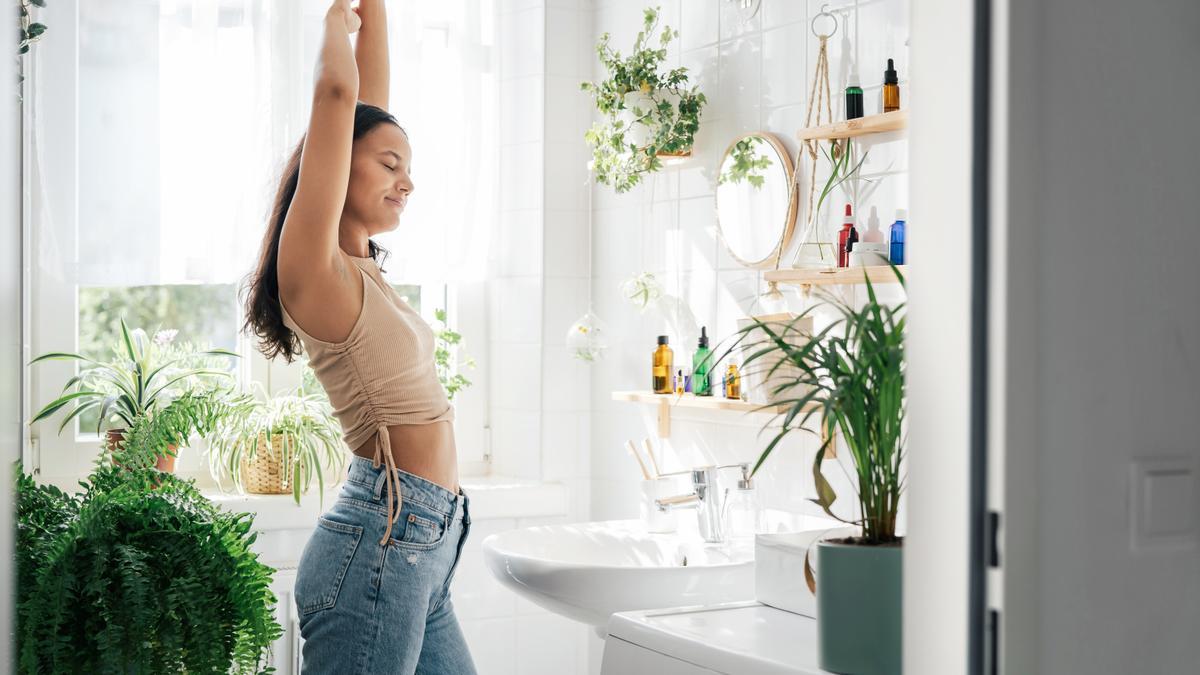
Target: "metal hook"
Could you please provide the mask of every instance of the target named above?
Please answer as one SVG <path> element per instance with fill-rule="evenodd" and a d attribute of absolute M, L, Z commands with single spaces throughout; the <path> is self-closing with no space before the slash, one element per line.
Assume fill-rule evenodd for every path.
<path fill-rule="evenodd" d="M 821 38 L 829 38 L 837 32 L 838 26 L 837 17 L 828 10 L 829 4 L 823 4 L 819 13 L 813 19 L 810 23 L 810 29 L 814 36 Z M 823 17 L 828 17 L 833 23 L 833 28 L 829 33 L 823 35 L 817 32 L 816 22 Z"/>

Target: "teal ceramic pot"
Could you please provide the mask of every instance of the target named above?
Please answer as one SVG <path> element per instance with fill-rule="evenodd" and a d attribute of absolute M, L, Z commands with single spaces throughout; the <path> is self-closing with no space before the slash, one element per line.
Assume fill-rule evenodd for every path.
<path fill-rule="evenodd" d="M 899 675 L 902 671 L 901 623 L 902 611 L 902 546 L 860 546 L 822 540 L 817 547 L 817 622 L 820 668 L 835 673 L 861 675 Z"/>

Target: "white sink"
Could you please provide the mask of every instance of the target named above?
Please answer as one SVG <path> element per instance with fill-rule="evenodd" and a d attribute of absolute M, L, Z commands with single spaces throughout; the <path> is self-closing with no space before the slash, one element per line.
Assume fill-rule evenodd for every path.
<path fill-rule="evenodd" d="M 620 520 L 525 528 L 494 534 L 481 542 L 485 561 L 492 574 L 506 586 L 543 608 L 602 630 L 614 612 L 754 600 L 753 541 L 733 544 L 705 544 L 696 530 L 694 520 L 686 510 L 679 513 L 679 532 L 671 534 L 648 534 L 640 520 Z M 795 531 L 837 525 L 826 518 L 769 512 L 767 524 L 770 531 Z"/>

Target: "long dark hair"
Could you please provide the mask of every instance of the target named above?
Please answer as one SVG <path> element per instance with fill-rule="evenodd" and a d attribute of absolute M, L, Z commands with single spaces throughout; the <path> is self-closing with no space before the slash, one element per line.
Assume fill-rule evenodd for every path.
<path fill-rule="evenodd" d="M 259 349 L 269 360 L 281 355 L 289 364 L 301 352 L 302 346 L 296 334 L 284 325 L 280 306 L 277 274 L 278 248 L 285 219 L 297 189 L 301 157 L 304 141 L 303 136 L 286 162 L 269 217 L 268 225 L 263 238 L 256 268 L 246 276 L 242 286 L 245 319 L 242 332 L 255 334 L 259 340 Z M 403 129 L 391 114 L 376 106 L 360 102 L 356 105 L 352 139 L 358 139 L 380 124 L 389 123 Z M 369 255 L 381 265 L 388 252 L 372 240 L 369 240 Z"/>

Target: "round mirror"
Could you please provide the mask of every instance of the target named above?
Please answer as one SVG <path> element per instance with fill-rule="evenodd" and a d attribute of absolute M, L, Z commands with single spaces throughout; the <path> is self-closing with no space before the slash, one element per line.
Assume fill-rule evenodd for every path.
<path fill-rule="evenodd" d="M 722 159 L 716 192 L 718 227 L 722 240 L 731 255 L 743 265 L 756 268 L 770 266 L 787 246 L 794 231 L 797 205 L 792 197 L 793 173 L 791 158 L 780 140 L 771 133 L 755 132 L 736 139 L 727 149 Z"/>

